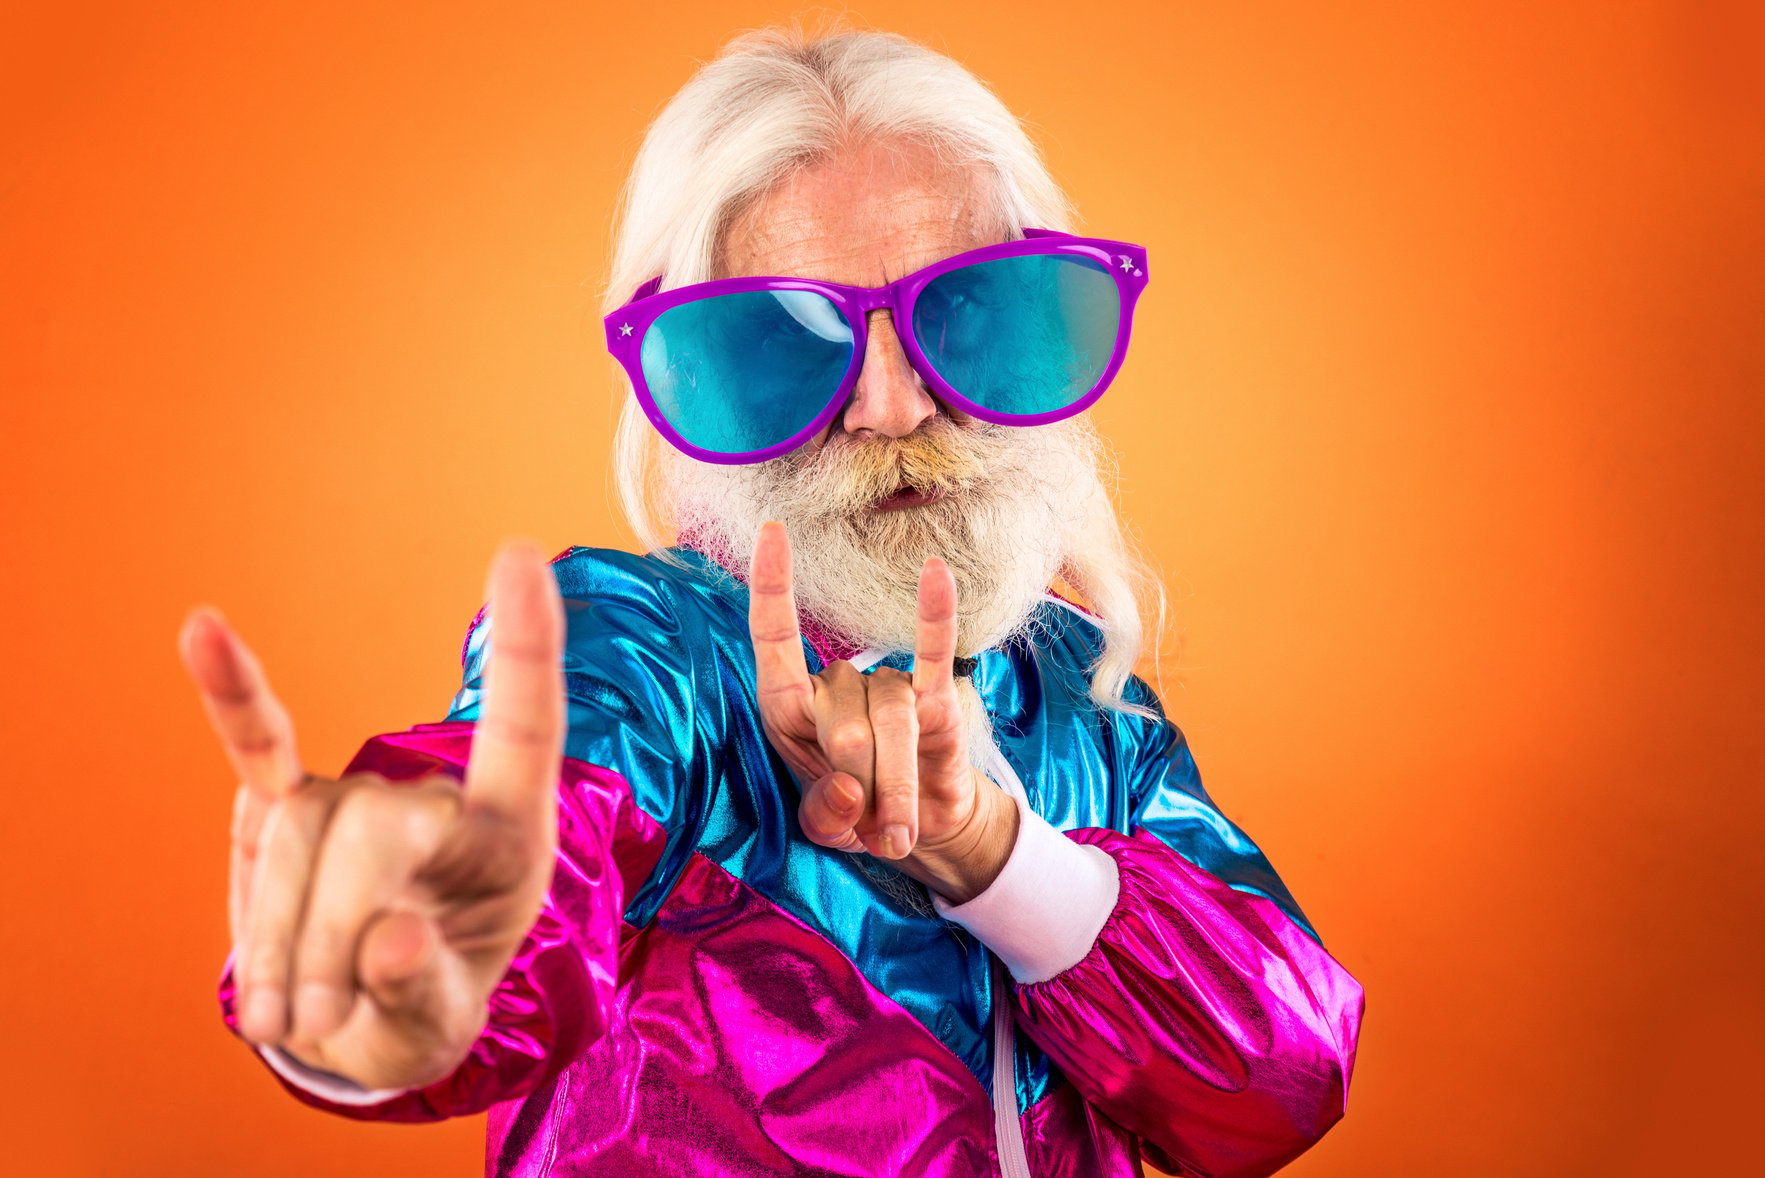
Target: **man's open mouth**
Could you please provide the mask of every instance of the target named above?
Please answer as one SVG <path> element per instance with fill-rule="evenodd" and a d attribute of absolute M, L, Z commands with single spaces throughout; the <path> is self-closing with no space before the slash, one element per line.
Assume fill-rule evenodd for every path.
<path fill-rule="evenodd" d="M 923 490 L 910 486 L 904 486 L 893 493 L 873 503 L 872 508 L 878 510 L 895 510 L 929 504 L 942 498 L 946 492 L 939 487 Z"/>

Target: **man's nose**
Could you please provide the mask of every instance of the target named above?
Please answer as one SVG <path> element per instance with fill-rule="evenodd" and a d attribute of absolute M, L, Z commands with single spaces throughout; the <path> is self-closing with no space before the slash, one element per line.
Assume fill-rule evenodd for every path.
<path fill-rule="evenodd" d="M 938 412 L 938 405 L 923 387 L 919 376 L 909 363 L 888 310 L 871 312 L 867 325 L 868 339 L 865 358 L 852 398 L 842 417 L 843 430 L 854 435 L 878 434 L 896 438 L 907 436 Z"/>

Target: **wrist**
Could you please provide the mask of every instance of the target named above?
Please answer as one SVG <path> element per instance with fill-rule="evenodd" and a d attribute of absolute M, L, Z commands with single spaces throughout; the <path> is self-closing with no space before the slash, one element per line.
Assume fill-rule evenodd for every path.
<path fill-rule="evenodd" d="M 1022 824 L 1007 865 L 987 889 L 965 903 L 953 905 L 934 895 L 933 904 L 939 915 L 972 933 L 1004 962 L 1017 984 L 1032 984 L 1053 978 L 1082 961 L 1092 950 L 1120 899 L 1120 871 L 1109 851 L 1073 839 L 1036 813 L 1021 795 L 1014 798 Z"/>
<path fill-rule="evenodd" d="M 898 866 L 951 904 L 962 904 L 984 892 L 1000 874 L 1014 849 L 1021 819 L 1014 800 L 977 769 L 973 770 L 977 800 L 972 821 L 957 836 L 932 849 L 918 849 Z"/>

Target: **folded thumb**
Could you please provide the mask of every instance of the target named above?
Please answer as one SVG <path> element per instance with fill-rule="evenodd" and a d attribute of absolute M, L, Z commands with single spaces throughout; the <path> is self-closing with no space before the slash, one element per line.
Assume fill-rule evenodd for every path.
<path fill-rule="evenodd" d="M 406 1012 L 422 1006 L 435 982 L 435 960 L 440 944 L 439 932 L 431 920 L 414 912 L 390 910 L 379 913 L 364 930 L 360 944 L 357 966 L 359 983 L 377 1005 L 390 1013 Z"/>

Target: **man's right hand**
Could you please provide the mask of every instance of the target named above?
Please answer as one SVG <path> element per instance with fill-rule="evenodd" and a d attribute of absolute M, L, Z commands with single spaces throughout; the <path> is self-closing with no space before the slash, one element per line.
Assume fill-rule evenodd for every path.
<path fill-rule="evenodd" d="M 461 1063 L 485 1025 L 488 999 L 538 915 L 552 876 L 557 839 L 557 786 L 566 721 L 562 674 L 563 612 L 553 573 L 537 548 L 518 543 L 505 546 L 491 566 L 489 594 L 495 628 L 486 664 L 483 702 L 463 786 L 444 774 L 393 785 L 377 774 L 355 774 L 333 782 L 304 773 L 297 757 L 290 718 L 272 693 L 254 656 L 213 609 L 192 610 L 180 634 L 180 652 L 239 779 L 232 833 L 229 906 L 240 1033 L 253 1044 L 281 1047 L 302 1062 L 379 1090 L 421 1087 L 443 1078 Z"/>

